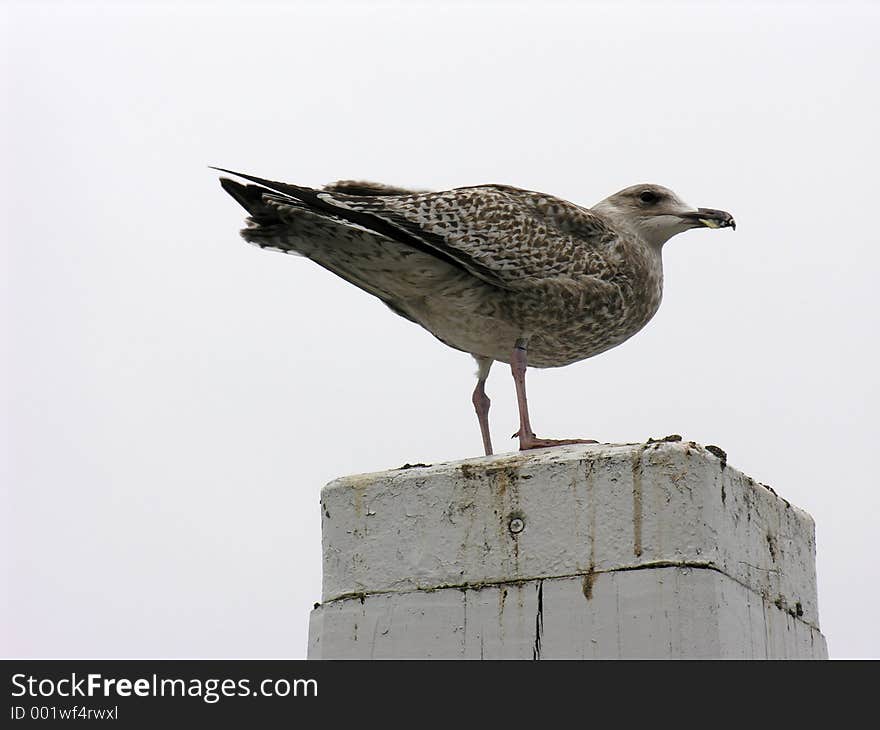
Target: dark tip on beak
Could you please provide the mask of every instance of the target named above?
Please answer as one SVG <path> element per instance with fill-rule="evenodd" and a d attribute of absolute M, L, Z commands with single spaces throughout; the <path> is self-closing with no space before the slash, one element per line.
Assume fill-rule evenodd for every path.
<path fill-rule="evenodd" d="M 725 211 L 705 208 L 698 208 L 696 212 L 688 213 L 682 217 L 694 221 L 696 224 L 711 228 L 717 228 L 730 227 L 735 230 L 736 226 L 735 220 L 731 214 Z"/>

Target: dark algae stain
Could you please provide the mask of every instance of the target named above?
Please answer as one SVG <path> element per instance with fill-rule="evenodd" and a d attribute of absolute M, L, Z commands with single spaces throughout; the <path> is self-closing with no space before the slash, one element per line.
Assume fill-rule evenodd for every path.
<path fill-rule="evenodd" d="M 766 536 L 766 540 L 768 545 L 769 552 L 771 557 L 771 560 L 775 562 L 777 557 L 777 551 L 776 540 L 769 532 Z"/>
<path fill-rule="evenodd" d="M 584 576 L 582 586 L 584 596 L 587 601 L 591 601 L 593 594 L 593 589 L 596 577 L 595 567 L 592 563 Z"/>
<path fill-rule="evenodd" d="M 727 456 L 726 452 L 719 447 L 715 445 L 707 445 L 704 449 L 718 458 L 719 458 L 722 471 L 726 467 L 727 463 Z"/>
<path fill-rule="evenodd" d="M 649 438 L 646 443 L 648 444 L 661 443 L 670 443 L 681 442 L 683 439 L 681 435 L 677 434 L 671 434 L 659 439 Z"/>
<path fill-rule="evenodd" d="M 635 556 L 640 557 L 642 553 L 642 471 L 643 468 L 642 459 L 643 449 L 639 449 L 633 458 L 632 468 L 633 488 L 632 492 L 633 496 L 633 547 Z"/>

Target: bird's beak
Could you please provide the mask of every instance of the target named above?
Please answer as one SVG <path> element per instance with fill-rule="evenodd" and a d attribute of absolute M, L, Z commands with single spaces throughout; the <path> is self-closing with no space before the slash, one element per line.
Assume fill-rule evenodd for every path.
<path fill-rule="evenodd" d="M 699 208 L 695 211 L 681 214 L 680 217 L 690 222 L 696 227 L 702 226 L 710 228 L 720 228 L 727 227 L 736 228 L 736 224 L 732 215 L 726 211 L 704 208 Z"/>

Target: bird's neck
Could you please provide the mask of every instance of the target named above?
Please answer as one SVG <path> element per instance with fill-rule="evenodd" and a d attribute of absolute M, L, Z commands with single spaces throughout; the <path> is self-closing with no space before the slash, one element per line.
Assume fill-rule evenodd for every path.
<path fill-rule="evenodd" d="M 661 247 L 652 245 L 641 237 L 633 236 L 619 243 L 620 249 L 618 258 L 625 273 L 620 279 L 621 293 L 634 318 L 644 324 L 652 317 L 659 307 L 662 298 L 663 274 Z"/>
<path fill-rule="evenodd" d="M 590 210 L 606 219 L 614 229 L 641 241 L 647 246 L 659 253 L 666 242 L 680 231 L 675 227 L 673 221 L 666 220 L 668 216 L 656 216 L 651 218 L 635 220 L 630 216 L 622 212 L 616 207 L 606 201 L 601 201 Z"/>

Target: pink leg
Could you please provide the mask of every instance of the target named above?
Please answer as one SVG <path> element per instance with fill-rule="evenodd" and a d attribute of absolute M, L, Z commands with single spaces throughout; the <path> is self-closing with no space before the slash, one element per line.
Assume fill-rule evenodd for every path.
<path fill-rule="evenodd" d="M 598 443 L 594 440 L 576 439 L 553 440 L 537 438 L 533 432 L 530 425 L 525 385 L 525 374 L 527 367 L 527 343 L 523 340 L 518 340 L 513 350 L 511 358 L 511 368 L 515 384 L 520 418 L 520 429 L 513 437 L 519 437 L 520 450 L 579 443 Z"/>
<path fill-rule="evenodd" d="M 478 419 L 482 437 L 484 449 L 486 455 L 492 455 L 493 453 L 489 428 L 488 415 L 491 402 L 485 392 L 485 383 L 493 360 L 481 357 L 475 357 L 478 364 L 478 381 L 472 396 L 472 400 Z"/>

